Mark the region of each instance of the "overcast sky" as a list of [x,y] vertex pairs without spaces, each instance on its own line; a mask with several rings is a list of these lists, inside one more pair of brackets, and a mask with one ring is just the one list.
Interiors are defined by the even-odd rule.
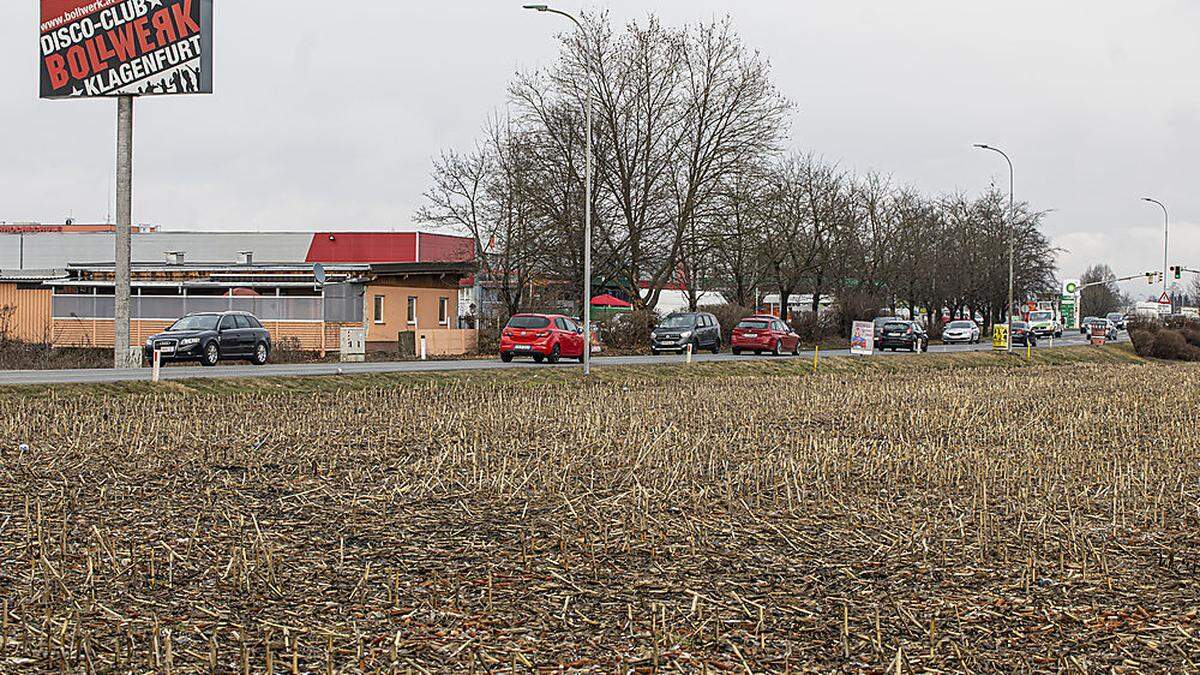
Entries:
[[[562,2],[563,10],[608,9],[618,23],[655,12],[671,23],[696,21],[729,12],[747,44],[770,56],[778,85],[797,104],[790,143],[857,171],[878,170],[930,193],[978,192],[994,181],[1006,188],[1008,173],[1001,157],[971,148],[978,141],[1008,150],[1016,165],[1018,198],[1048,210],[1047,232],[1064,249],[1062,276],[1076,276],[1086,264],[1103,260],[1121,274],[1162,267],[1162,216],[1140,196],[1156,196],[1172,208],[1172,262],[1200,268],[1200,82],[1200,3],[1193,0],[823,1],[612,0],[604,3]],[[565,19],[520,10],[521,0],[360,0],[354,3],[263,0],[215,0],[215,95],[142,100],[137,103],[134,219],[174,229],[384,229],[409,225],[426,186],[432,156],[445,148],[470,148],[487,117],[505,106],[505,86],[513,71],[550,63]],[[37,2],[9,0],[0,4],[0,221],[102,221],[108,213],[112,178],[115,102],[37,100]]]

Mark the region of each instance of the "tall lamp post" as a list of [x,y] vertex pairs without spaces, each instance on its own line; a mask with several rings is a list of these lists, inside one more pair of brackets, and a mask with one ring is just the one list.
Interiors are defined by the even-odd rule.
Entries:
[[1163,277],[1163,292],[1165,295],[1168,291],[1168,280],[1167,276],[1168,262],[1168,247],[1169,225],[1169,215],[1167,207],[1161,202],[1156,199],[1148,197],[1142,197],[1143,201],[1158,205],[1162,209],[1164,216],[1164,240]]
[[1006,350],[1012,352],[1012,333],[1015,277],[1015,197],[1014,180],[1015,174],[1012,162],[1008,155],[1000,149],[984,144],[974,144],[976,148],[995,152],[1004,157],[1008,164],[1010,171],[1009,238],[1009,279],[1007,317],[1008,331]]
[[[585,376],[590,375],[591,349],[592,342],[591,337],[592,330],[590,316],[592,268],[591,256],[592,216],[592,95],[589,67],[586,85],[585,138],[585,211],[584,234],[584,283],[582,316],[584,325],[584,343],[583,370]],[[527,4],[523,8],[540,12],[557,14],[571,20],[582,34],[584,32],[581,24],[572,14],[541,4]]]

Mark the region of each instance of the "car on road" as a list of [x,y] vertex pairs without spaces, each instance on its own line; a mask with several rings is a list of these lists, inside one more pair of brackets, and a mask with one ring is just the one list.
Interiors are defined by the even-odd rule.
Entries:
[[1028,319],[1029,330],[1039,337],[1061,337],[1063,333],[1062,327],[1053,311],[1043,310],[1029,312]]
[[255,316],[246,312],[231,311],[227,312],[199,313],[190,314],[177,320],[165,331],[150,337],[143,348],[147,358],[153,360],[156,351],[161,361],[197,361],[206,366],[215,366],[223,359],[235,358],[248,360],[255,365],[262,365],[268,362],[272,347],[270,335]]
[[874,334],[874,340],[877,347],[882,339],[883,327],[889,322],[903,320],[899,317],[891,316],[885,316],[873,318]]
[[883,325],[878,346],[882,350],[891,350],[906,349],[913,352],[923,352],[928,351],[929,343],[929,338],[927,333],[920,323],[915,321],[903,320],[893,318]]
[[682,312],[669,314],[651,332],[651,353],[656,356],[663,352],[684,352],[690,344],[694,353],[706,348],[714,354],[720,353],[722,345],[721,328],[717,319],[714,315],[702,312]]
[[1126,326],[1126,321],[1124,315],[1119,312],[1113,312],[1106,315],[1106,319],[1114,324],[1118,331],[1125,330]]
[[1080,324],[1080,333],[1083,335],[1088,335],[1091,322],[1101,320],[1097,317],[1089,316],[1083,319]]
[[1013,322],[1011,333],[1011,341],[1013,345],[1019,344],[1023,346],[1036,347],[1038,340],[1037,334],[1032,330],[1027,322]]
[[789,353],[795,355],[799,353],[800,337],[782,321],[774,316],[764,315],[748,317],[739,322],[732,332],[731,347],[733,355],[739,355],[744,352],[767,353],[778,355]]
[[567,316],[551,314],[527,314],[512,315],[500,335],[500,359],[507,364],[517,357],[530,357],[537,363],[557,363],[563,358],[576,359],[582,362],[585,357],[583,329],[578,322]]
[[951,322],[944,327],[942,337],[943,343],[948,344],[962,343],[973,344],[978,344],[981,340],[981,330],[977,324],[972,320],[957,320]]

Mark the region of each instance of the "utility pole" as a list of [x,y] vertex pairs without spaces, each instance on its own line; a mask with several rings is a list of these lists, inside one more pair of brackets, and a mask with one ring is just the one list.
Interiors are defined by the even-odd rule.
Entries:
[[1006,153],[999,149],[985,144],[976,144],[975,147],[995,152],[1004,157],[1008,164],[1010,172],[1009,224],[1010,228],[1009,237],[1009,282],[1007,315],[1008,335],[1006,351],[1012,352],[1012,331],[1015,288],[1015,191],[1014,182],[1015,174],[1012,161]]
[[114,322],[114,368],[129,368],[130,358],[130,331],[131,327],[130,306],[131,284],[132,186],[133,132],[133,109],[134,97],[130,95],[118,96],[116,178],[116,207],[115,240],[116,244],[114,278],[115,285]]
[[[583,372],[585,376],[590,376],[591,356],[591,335],[592,331],[590,315],[592,270],[591,252],[592,226],[592,173],[593,169],[592,146],[592,89],[590,79],[590,68],[587,69],[585,124],[585,200],[584,233],[584,285],[582,313],[584,340]],[[569,19],[575,24],[581,35],[585,35],[582,25],[574,16],[566,12],[552,8],[543,4],[524,5],[524,9],[533,10],[561,15]]]
[[1168,260],[1169,219],[1169,213],[1167,207],[1161,202],[1156,199],[1148,197],[1143,197],[1142,200],[1146,202],[1156,204],[1162,209],[1164,216],[1164,242],[1163,265],[1163,293],[1167,294],[1169,286],[1169,282],[1167,278]]

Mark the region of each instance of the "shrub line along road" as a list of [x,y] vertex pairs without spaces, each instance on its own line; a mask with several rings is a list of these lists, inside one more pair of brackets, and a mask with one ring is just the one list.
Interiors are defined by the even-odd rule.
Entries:
[[[579,367],[577,362],[565,362],[555,365],[535,364],[530,360],[519,360],[506,364],[496,359],[351,363],[314,363],[255,366],[241,363],[213,368],[197,366],[162,367],[160,378],[164,380],[253,378],[266,377],[297,377],[383,373],[473,371],[521,368],[562,368]],[[151,369],[144,368],[123,370],[103,369],[26,371],[0,371],[0,385],[78,384],[147,381],[151,380]],[[680,355],[599,357],[593,359],[594,366],[668,365],[684,363],[685,357]],[[813,351],[805,351],[798,357],[782,357],[750,355],[733,356],[727,350],[720,354],[699,353],[694,356],[694,361],[701,363],[746,361],[756,359],[812,359]],[[989,342],[977,345],[930,345],[930,353],[954,353],[992,350]],[[1054,346],[1079,346],[1087,343],[1086,337],[1070,333],[1054,341]],[[849,356],[849,349],[822,350],[822,356]],[[1048,341],[1042,340],[1036,349],[1049,348]],[[877,352],[876,356],[894,357],[892,352]],[[896,356],[912,355],[897,351]]]

